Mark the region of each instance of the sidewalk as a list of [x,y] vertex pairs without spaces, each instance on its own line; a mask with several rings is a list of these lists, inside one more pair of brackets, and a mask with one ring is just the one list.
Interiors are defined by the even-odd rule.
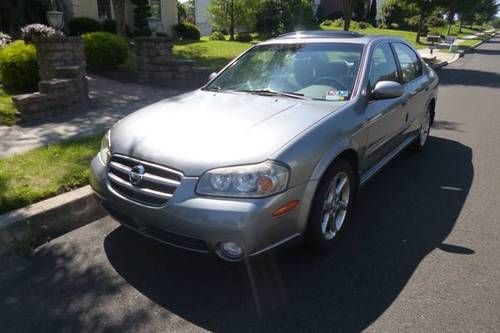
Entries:
[[432,55],[429,48],[425,48],[423,49],[419,49],[418,51],[422,58],[430,59],[435,58],[438,63],[445,62],[450,62],[458,58],[458,54],[456,53],[442,52],[438,49],[434,49]]
[[186,92],[186,90],[177,90],[170,88],[130,83],[123,83],[94,75],[88,76],[90,102],[80,107],[70,114],[47,121],[16,125],[9,127],[0,125],[0,157],[5,157],[34,148],[103,132],[121,118],[151,103]]

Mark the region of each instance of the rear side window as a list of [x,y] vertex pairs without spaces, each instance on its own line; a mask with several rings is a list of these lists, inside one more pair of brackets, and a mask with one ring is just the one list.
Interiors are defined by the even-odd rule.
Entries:
[[373,90],[376,84],[381,81],[391,81],[398,82],[397,68],[395,60],[391,49],[388,44],[383,44],[376,47],[372,55],[370,73],[369,75],[370,89]]
[[401,43],[394,43],[393,46],[401,67],[402,75],[402,83],[406,83],[411,81],[422,75],[422,67],[421,63],[419,59],[413,50],[408,46]]

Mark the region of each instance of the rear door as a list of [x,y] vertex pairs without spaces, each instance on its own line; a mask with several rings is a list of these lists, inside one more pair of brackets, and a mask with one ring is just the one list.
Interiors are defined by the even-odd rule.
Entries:
[[[366,169],[370,168],[398,146],[402,141],[402,133],[404,122],[404,115],[402,109],[402,104],[405,99],[403,97],[389,99],[369,101],[365,112],[368,126],[368,138],[365,155]],[[375,47],[371,56],[368,87],[369,94],[378,82],[383,81],[390,81],[399,82],[400,80],[397,66],[392,49],[388,43],[381,43]]]

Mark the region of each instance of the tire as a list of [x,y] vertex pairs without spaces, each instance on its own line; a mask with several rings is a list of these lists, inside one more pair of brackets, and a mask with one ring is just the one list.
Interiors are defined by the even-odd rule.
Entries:
[[[353,204],[357,187],[357,183],[354,176],[354,171],[350,163],[344,159],[340,159],[331,166],[323,177],[314,198],[305,234],[305,244],[308,248],[319,251],[323,251],[328,250],[334,246],[341,237],[350,221]],[[340,185],[345,181],[344,188]]]
[[429,107],[427,111],[424,119],[419,130],[419,134],[413,143],[411,144],[410,149],[414,152],[418,153],[422,152],[427,141],[429,136],[432,123],[432,119],[431,108]]

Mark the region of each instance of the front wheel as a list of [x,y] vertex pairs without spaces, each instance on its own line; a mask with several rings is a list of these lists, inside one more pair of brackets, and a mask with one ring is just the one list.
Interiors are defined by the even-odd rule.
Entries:
[[339,160],[330,168],[324,176],[320,184],[312,205],[311,212],[306,231],[305,238],[305,242],[307,246],[316,250],[325,250],[331,248],[337,241],[344,231],[346,226],[349,222],[356,189],[356,184],[353,169],[347,161],[343,160]]
[[415,140],[411,146],[411,150],[415,152],[421,152],[423,149],[426,143],[430,133],[430,130],[432,121],[431,112],[430,108],[429,108],[426,113],[425,117],[420,128],[418,137]]

